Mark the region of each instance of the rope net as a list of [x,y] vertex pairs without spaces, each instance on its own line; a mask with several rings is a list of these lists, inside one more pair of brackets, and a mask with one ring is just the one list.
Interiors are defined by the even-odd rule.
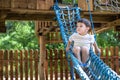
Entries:
[[54,8],[57,10],[56,13],[58,15],[57,18],[58,22],[59,20],[59,25],[63,27],[60,27],[61,32],[65,32],[62,34],[63,38],[63,39],[66,45],[70,35],[74,32],[75,32],[76,26],[76,22],[79,18],[80,20],[80,15],[79,10],[81,9],[74,7],[76,8],[69,8],[67,5],[64,9],[63,7],[62,10],[60,8],[56,7]]
[[99,9],[102,10],[107,11],[120,12],[120,0],[94,0],[94,2],[95,10]]

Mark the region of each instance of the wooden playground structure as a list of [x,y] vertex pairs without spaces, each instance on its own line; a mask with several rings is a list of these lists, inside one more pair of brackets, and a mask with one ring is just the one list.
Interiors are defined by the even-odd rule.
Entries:
[[[45,49],[45,44],[50,43],[61,43],[62,41],[61,36],[60,38],[59,28],[56,21],[54,20],[55,16],[55,12],[51,9],[55,2],[55,0],[1,0],[0,3],[0,32],[4,33],[6,32],[5,21],[8,20],[31,20],[35,21],[36,24],[35,29],[36,34],[39,39],[40,51],[37,50],[33,51],[34,50],[26,51],[27,50],[21,51],[13,51],[1,50],[0,53],[0,80],[3,80],[4,78],[13,80],[13,78],[16,80],[19,78],[22,80],[28,80],[29,77],[32,80],[54,80],[52,79],[58,80],[59,77],[60,79],[61,80],[68,80],[69,76],[70,76],[69,71],[68,65],[65,58],[65,51],[61,50],[59,51],[54,49],[49,51]],[[92,12],[94,23],[96,33],[99,33],[109,29],[113,28],[117,31],[120,31],[120,13],[118,12],[102,11],[98,10],[94,10],[94,4],[93,0],[90,0],[90,5],[91,5],[90,9]],[[106,55],[101,55],[101,59],[107,64],[116,72],[120,75],[120,71],[119,69],[120,65],[119,60],[120,59],[119,52],[119,48],[117,47],[111,47],[110,49],[106,48],[105,50],[101,49],[102,53],[106,53]],[[85,0],[78,0],[78,6],[82,9],[81,13],[81,17],[84,17],[89,19],[89,15],[87,5]],[[51,54],[55,56],[48,56],[48,54]],[[18,59],[17,55],[21,55]],[[60,67],[60,70],[58,70],[58,67]],[[110,56],[107,54],[111,54]],[[60,0],[61,3],[62,0]],[[30,56],[27,55],[29,54]],[[59,65],[57,64],[60,63]]]

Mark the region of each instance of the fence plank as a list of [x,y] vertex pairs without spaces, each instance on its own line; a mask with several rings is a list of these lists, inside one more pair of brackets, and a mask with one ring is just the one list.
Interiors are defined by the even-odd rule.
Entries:
[[64,60],[63,55],[63,50],[60,50],[60,80],[63,80],[63,58]]
[[105,57],[102,47],[101,50],[101,58],[105,63],[105,59],[106,55]]
[[58,50],[56,49],[54,50],[55,56],[55,68],[54,66],[55,70],[54,68],[55,72],[55,80],[58,80]]
[[13,50],[10,50],[9,54],[10,66],[10,79],[13,80]]
[[14,56],[15,64],[15,80],[18,80],[18,50],[15,50]]
[[5,79],[8,80],[8,62],[9,64],[8,59],[9,51],[7,50],[5,50],[5,55],[4,53],[5,57]]
[[4,51],[2,50],[0,50],[0,80],[3,80],[3,55]]
[[52,54],[53,56],[52,50],[50,50],[50,80],[53,80],[53,59]]
[[33,59],[34,61],[33,56],[33,50],[30,50],[30,80],[33,80]]
[[28,50],[25,50],[24,55],[25,55],[24,57],[25,63],[24,61],[24,66],[25,76],[25,80],[28,80]]
[[[68,63],[66,59],[64,59],[65,64],[64,62],[65,66],[65,79],[68,80]],[[65,56],[65,51],[64,54]]]
[[45,74],[46,80],[48,80],[48,50],[46,50],[46,54],[45,65]]
[[23,52],[24,51],[20,50],[20,80],[23,80]]
[[111,52],[110,59],[110,65],[113,70],[114,70],[114,63],[113,65],[114,61],[114,57],[115,57],[114,51],[114,47],[110,47],[110,54]]
[[38,60],[39,62],[38,57],[39,59],[38,54],[38,50],[35,50],[35,67],[34,65],[35,73],[35,80],[38,80]]
[[120,74],[119,67],[120,66],[119,61],[119,47],[117,45],[115,48],[115,56],[116,56],[115,60],[115,64],[116,66],[115,71],[119,74]]
[[109,51],[107,47],[106,49],[106,53],[104,54],[106,54],[105,58],[106,56],[105,62],[108,66],[109,64],[109,55],[108,57]]

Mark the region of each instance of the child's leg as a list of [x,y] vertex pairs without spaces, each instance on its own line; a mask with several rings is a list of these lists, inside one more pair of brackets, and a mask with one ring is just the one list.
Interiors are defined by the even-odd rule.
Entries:
[[79,61],[81,64],[81,60],[80,51],[81,51],[80,47],[74,47],[73,49],[73,53],[74,53],[76,57]]
[[89,57],[89,48],[85,46],[84,46],[81,48],[82,52],[82,62],[85,63]]

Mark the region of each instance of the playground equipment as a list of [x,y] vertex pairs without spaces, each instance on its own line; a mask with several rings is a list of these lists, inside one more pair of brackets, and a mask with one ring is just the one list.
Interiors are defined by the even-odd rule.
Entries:
[[[70,71],[72,79],[72,80],[76,80],[74,78],[74,69],[75,69],[79,76],[82,80],[120,80],[120,76],[110,68],[101,60],[100,60],[99,56],[98,56],[94,53],[92,49],[90,49],[90,57],[88,62],[90,62],[89,68],[88,66],[84,71],[81,67],[82,66],[83,68],[83,64],[80,64],[76,57],[73,54],[72,49],[72,45],[71,48],[67,53],[68,54],[66,54],[69,65],[70,65],[70,61],[72,61],[73,65],[74,66],[70,66],[71,71],[70,69]],[[80,15],[80,8],[76,7],[69,7],[67,6],[63,8],[60,8],[57,3],[54,5],[54,9],[56,14],[57,20],[59,24],[60,28],[60,30],[62,37],[65,47],[66,47],[66,45],[68,41],[69,36],[75,31],[75,24],[77,20],[81,18]],[[90,16],[90,20],[92,24],[92,29],[94,34],[95,34],[94,27],[92,20],[92,16],[90,11],[89,10]],[[89,0],[85,0],[88,2],[88,10],[89,8]],[[88,64],[87,62],[86,64]]]
[[95,9],[98,8],[100,8],[100,10],[111,11],[116,12],[120,12],[120,5],[119,7],[120,3],[119,0],[94,0]]

